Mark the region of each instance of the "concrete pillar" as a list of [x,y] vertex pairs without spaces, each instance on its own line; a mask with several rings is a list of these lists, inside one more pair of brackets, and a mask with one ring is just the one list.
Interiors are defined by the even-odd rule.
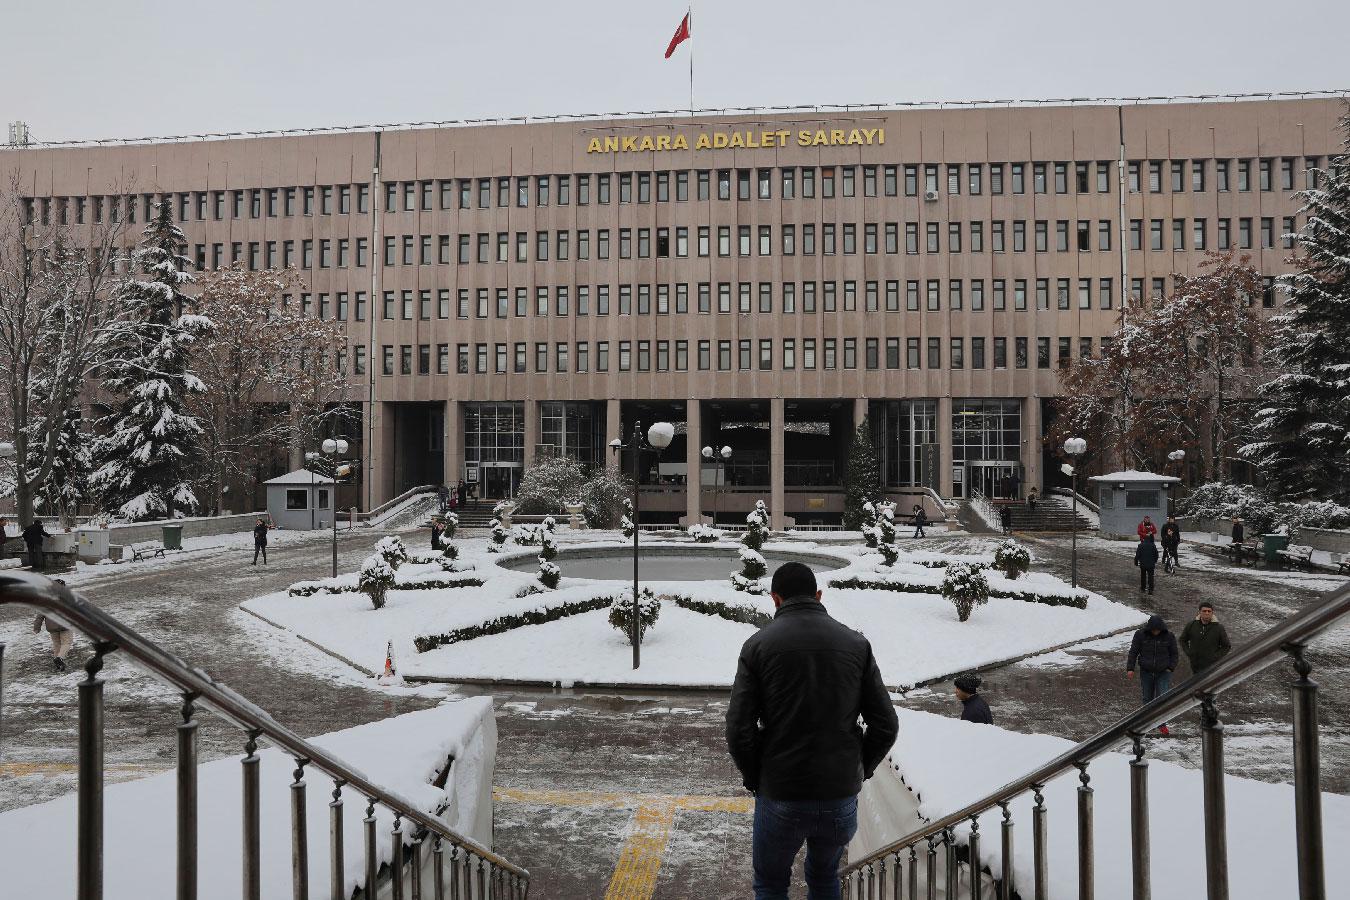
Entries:
[[770,524],[771,530],[780,531],[785,527],[785,476],[784,472],[785,454],[785,402],[783,398],[778,397],[770,399],[770,484],[771,488],[770,505],[771,519]]
[[[867,397],[859,397],[854,399],[853,414],[853,426],[855,430],[868,415],[869,401]],[[849,435],[849,443],[851,446],[852,435]]]
[[1042,443],[1041,438],[1042,426],[1041,399],[1034,395],[1025,399],[1022,420],[1022,441],[1023,463],[1025,467],[1024,492],[1035,486],[1040,493],[1044,488],[1042,481]]
[[368,474],[370,488],[367,510],[379,505],[395,496],[396,440],[397,415],[393,403],[377,401],[371,405],[373,445],[370,454],[370,468]]
[[953,487],[952,472],[954,464],[953,454],[952,423],[953,408],[950,394],[938,397],[937,408],[937,434],[939,446],[938,477],[939,484],[938,493],[947,499],[953,496]]
[[620,432],[622,427],[620,401],[616,399],[607,399],[606,404],[606,419],[604,443],[606,465],[609,469],[618,470],[622,462],[621,455],[610,450],[608,445],[616,438],[623,440],[623,436]]
[[464,449],[462,419],[462,412],[459,401],[452,399],[446,399],[444,407],[443,439],[444,457],[442,478],[446,485],[453,488],[463,476],[463,459]]
[[686,514],[681,523],[686,526],[703,522],[701,470],[702,458],[701,451],[703,442],[701,432],[701,401],[696,398],[686,400]]
[[540,432],[540,414],[538,401],[528,398],[523,401],[524,439],[524,449],[523,460],[524,466],[527,470],[534,463]]

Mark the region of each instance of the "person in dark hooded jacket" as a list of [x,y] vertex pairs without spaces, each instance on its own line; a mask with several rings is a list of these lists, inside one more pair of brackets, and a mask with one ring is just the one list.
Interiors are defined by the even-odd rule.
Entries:
[[[1148,621],[1145,627],[1134,633],[1127,659],[1127,677],[1134,677],[1138,669],[1143,704],[1147,704],[1168,691],[1171,685],[1171,676],[1178,663],[1179,656],[1177,638],[1167,628],[1162,616],[1154,615]],[[1169,733],[1167,725],[1163,723],[1158,730],[1165,735]]]
[[993,724],[991,711],[987,703],[978,692],[981,682],[980,677],[972,672],[957,676],[953,681],[956,697],[963,705],[960,720],[983,724]]
[[1159,556],[1158,548],[1151,535],[1146,535],[1140,539],[1133,562],[1140,570],[1140,590],[1152,594],[1154,590],[1154,575]]

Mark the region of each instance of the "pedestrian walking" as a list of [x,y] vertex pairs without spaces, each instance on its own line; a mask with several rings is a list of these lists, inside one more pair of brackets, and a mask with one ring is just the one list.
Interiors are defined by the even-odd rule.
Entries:
[[1241,519],[1235,516],[1232,520],[1231,538],[1233,544],[1240,544],[1244,541],[1245,535],[1245,528]]
[[1178,552],[1182,537],[1180,529],[1173,515],[1169,515],[1161,531],[1161,540],[1164,562],[1169,556],[1174,564],[1179,564]]
[[[35,635],[45,627],[50,643],[53,669],[58,673],[63,673],[69,670],[65,658],[73,644],[73,632],[45,613],[38,613],[32,625],[32,630]],[[53,580],[60,585],[65,583],[59,580]]]
[[437,489],[437,496],[439,511],[443,516],[449,508],[449,490],[445,484],[440,484]]
[[1159,556],[1158,548],[1150,534],[1141,538],[1136,550],[1134,564],[1140,569],[1140,590],[1152,595],[1154,591],[1154,575]]
[[460,505],[466,505],[468,501],[467,483],[461,478],[459,482],[457,491],[459,498]]
[[1027,505],[1030,512],[1034,513],[1039,498],[1037,489],[1033,486],[1029,491],[1027,497]]
[[263,564],[267,565],[268,532],[271,526],[259,516],[253,529],[254,547],[253,565],[257,565],[259,554],[263,557]]
[[1002,504],[999,510],[999,517],[1002,530],[1005,535],[1010,533],[1012,529],[1012,513],[1010,504]]
[[[1127,659],[1127,677],[1134,678],[1137,666],[1141,690],[1142,702],[1147,705],[1170,689],[1172,673],[1178,662],[1178,644],[1175,636],[1167,628],[1161,616],[1153,615],[1144,627],[1136,631],[1133,637]],[[1159,726],[1159,732],[1165,736],[1170,734],[1168,727],[1165,723]]]
[[953,681],[955,695],[963,706],[960,720],[983,724],[993,724],[991,709],[978,691],[982,681],[978,675],[973,673],[966,673],[956,677]]
[[886,756],[898,733],[898,719],[867,638],[832,618],[822,604],[814,573],[803,563],[787,562],[774,572],[770,592],[777,611],[773,621],[750,637],[742,646],[726,719],[727,746],[748,790],[755,795],[752,847],[753,883],[755,900],[787,900],[793,864],[802,843],[806,844],[805,879],[810,900],[833,900],[840,897],[839,860],[857,828],[857,794]]
[[1145,515],[1137,527],[1137,536],[1141,539],[1147,536],[1157,537],[1157,531],[1156,527],[1148,515]]
[[431,521],[431,550],[442,550],[441,539],[446,529],[444,520],[434,516]]
[[1010,477],[1010,490],[1009,495],[1010,499],[1016,500],[1020,498],[1021,478],[1020,473],[1014,471]]
[[1179,643],[1189,662],[1193,675],[1197,675],[1223,658],[1231,649],[1231,643],[1224,627],[1217,619],[1213,605],[1207,601],[1201,603],[1196,617],[1186,625],[1181,634]]
[[50,537],[39,520],[35,520],[21,533],[28,552],[30,568],[35,571],[45,570],[45,554],[43,548],[44,539]]
[[915,505],[913,508],[913,525],[915,529],[913,538],[926,537],[924,527],[927,522],[926,513],[922,505]]

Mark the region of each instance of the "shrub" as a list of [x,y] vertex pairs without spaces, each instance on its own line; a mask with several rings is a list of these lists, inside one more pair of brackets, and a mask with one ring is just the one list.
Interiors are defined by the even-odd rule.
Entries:
[[995,552],[992,565],[1011,580],[1015,580],[1028,571],[1031,564],[1031,555],[1025,547],[1012,539],[1000,544]]
[[702,600],[680,595],[676,595],[669,598],[678,606],[698,613],[720,617],[735,622],[739,622],[753,625],[757,628],[762,628],[771,622],[773,617],[748,604]]
[[[942,594],[941,585],[907,582],[888,575],[884,578],[870,579],[862,579],[854,577],[829,581],[829,587],[837,589],[880,590],[904,593],[927,594]],[[1079,609],[1085,609],[1087,605],[1087,594],[1079,592],[1070,595],[1044,594],[1028,591],[1014,591],[996,590],[991,587],[990,596],[1020,600],[1024,602],[1037,603],[1050,606],[1064,606]],[[977,564],[963,564],[979,569]]]
[[537,545],[541,542],[544,530],[541,526],[521,525],[516,525],[511,528],[510,536],[513,542],[518,545],[525,546]]
[[454,538],[459,524],[459,518],[457,514],[448,511],[438,516],[442,521],[444,525],[444,530],[442,534],[442,540],[448,541]]
[[509,535],[506,529],[498,518],[493,518],[490,523],[491,531],[489,541],[488,551],[495,553],[500,552],[507,541]]
[[880,544],[894,544],[897,534],[895,520],[895,503],[888,501],[883,501],[876,505],[877,516],[875,524],[878,538]]
[[946,568],[946,574],[941,587],[942,595],[954,604],[960,622],[967,622],[975,606],[987,604],[990,593],[988,581],[982,569],[963,563],[953,563]]
[[890,543],[882,543],[877,546],[884,560],[884,565],[892,567],[898,559],[898,552],[894,544]]
[[769,517],[764,500],[756,501],[756,507],[746,516],[747,529],[741,539],[742,544],[747,548],[754,551],[761,549],[765,541],[769,538],[771,533],[768,526]]
[[387,592],[394,585],[394,570],[383,556],[376,554],[366,559],[359,573],[358,589],[369,597],[376,611],[385,605]]
[[588,475],[579,463],[568,456],[536,459],[524,473],[517,496],[517,508],[523,513],[553,515],[570,503],[579,503],[589,524],[598,528],[611,528],[617,525],[623,499],[631,494],[631,487],[624,477],[615,471],[602,467]]
[[687,533],[691,536],[696,543],[711,543],[720,540],[724,535],[723,531],[707,525],[701,524],[696,524],[691,526],[687,529]]
[[632,501],[625,498],[622,502],[624,513],[619,523],[619,527],[623,535],[627,539],[632,539],[636,530],[636,526],[632,519],[634,511]]
[[757,595],[764,594],[764,588],[761,580],[767,573],[767,565],[762,555],[755,550],[746,547],[740,550],[739,555],[742,566],[742,571],[731,576],[732,585],[735,590]]
[[375,554],[384,560],[393,571],[397,570],[401,564],[409,560],[409,555],[405,546],[399,537],[391,535],[381,539],[375,547]]
[[458,559],[459,555],[459,551],[455,545],[447,543],[444,547],[442,553],[442,557],[446,560],[454,561]]
[[[618,598],[611,603],[608,621],[615,628],[621,631],[632,642],[632,625],[635,605],[632,590],[628,589]],[[661,604],[649,588],[642,588],[637,606],[637,615],[639,639],[645,636],[646,631],[653,628],[660,614]]]
[[514,596],[518,600],[536,594],[543,593],[543,591],[537,584],[528,584],[517,590]]
[[561,576],[561,572],[558,566],[540,557],[540,564],[538,576],[539,582],[549,589],[555,589],[559,582]]
[[[554,606],[542,606],[519,613],[501,616],[476,625],[468,626],[439,634],[418,636],[413,640],[417,653],[426,652],[448,645],[489,635],[502,633],[529,625],[543,624],[570,616],[602,609],[611,605],[613,596],[604,595],[583,600],[561,603]],[[516,595],[522,597],[544,592],[536,585],[531,584]]]
[[544,562],[550,562],[558,556],[557,539],[550,533],[545,533],[541,539],[541,548],[539,556],[540,560]]

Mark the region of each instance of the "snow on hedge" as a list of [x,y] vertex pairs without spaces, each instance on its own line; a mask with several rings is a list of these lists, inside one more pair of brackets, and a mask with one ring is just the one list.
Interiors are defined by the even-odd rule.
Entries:
[[[474,697],[317,737],[312,740],[381,786],[429,814],[448,804],[441,818],[455,830],[489,847],[492,839],[491,783],[496,751],[496,729],[490,697]],[[108,785],[105,790],[105,898],[112,900],[173,896],[175,865],[174,821],[176,773],[168,771],[151,777]],[[4,897],[75,897],[74,841],[77,797],[72,793],[58,799],[0,814],[0,847],[5,848]],[[199,897],[204,900],[236,900],[240,886],[241,778],[239,756],[232,756],[199,765]],[[259,750],[262,806],[261,857],[264,897],[291,896],[290,789],[295,760],[276,749]],[[306,769],[310,897],[329,897],[329,809],[333,781],[313,769]],[[352,788],[344,788],[345,896],[349,896],[364,877],[363,827],[366,799]],[[377,807],[380,860],[389,859],[392,813]],[[455,759],[447,789],[435,788],[430,781],[452,753]]]
[[[920,814],[931,820],[958,810],[1073,747],[1070,741],[1046,735],[1017,733],[899,707],[900,731],[888,763],[918,796]],[[1264,900],[1297,895],[1293,786],[1260,782],[1228,774],[1226,781],[1230,893],[1233,900]],[[1201,772],[1164,761],[1149,763],[1153,896],[1185,898],[1205,897],[1204,835]],[[1096,760],[1088,769],[1094,793],[1096,896],[1100,900],[1129,900],[1131,893],[1129,775],[1128,755],[1114,752]],[[1049,816],[1050,897],[1077,897],[1077,769],[1049,782],[1044,793]],[[1024,897],[1032,883],[1031,794],[1012,801],[1011,810],[1019,837],[1015,842],[1015,874]],[[1350,844],[1350,796],[1323,793],[1324,844],[1329,850]],[[1001,875],[1001,860],[998,850],[1001,814],[997,808],[980,816],[983,863]],[[1326,857],[1328,896],[1350,896],[1350,857],[1332,851]],[[878,815],[867,801],[881,793],[869,784],[860,807],[860,817]],[[958,840],[964,844],[969,834],[969,823],[957,827]]]

